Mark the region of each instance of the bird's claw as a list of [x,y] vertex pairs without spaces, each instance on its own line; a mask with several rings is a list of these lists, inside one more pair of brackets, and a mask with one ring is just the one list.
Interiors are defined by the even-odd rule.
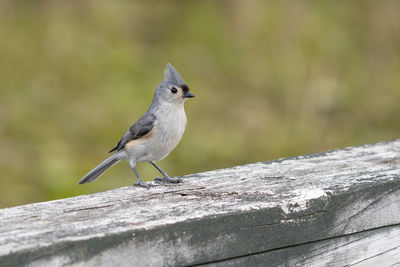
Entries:
[[151,185],[150,183],[146,183],[142,181],[138,181],[140,182],[136,182],[132,185],[134,186],[138,186],[143,187],[148,189],[152,186]]
[[179,178],[161,177],[163,178],[159,177],[158,177],[154,179],[154,181],[159,182],[175,183],[180,183],[183,181],[181,180],[183,179]]

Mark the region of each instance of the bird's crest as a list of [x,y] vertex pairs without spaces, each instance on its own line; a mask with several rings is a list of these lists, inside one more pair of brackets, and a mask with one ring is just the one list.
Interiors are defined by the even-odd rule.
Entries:
[[166,82],[170,84],[177,85],[185,84],[184,80],[183,79],[176,69],[169,63],[168,63],[164,72],[165,76],[164,77],[164,82]]

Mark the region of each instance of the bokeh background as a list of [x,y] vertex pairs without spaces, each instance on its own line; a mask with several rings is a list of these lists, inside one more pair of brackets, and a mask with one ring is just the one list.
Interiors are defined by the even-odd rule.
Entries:
[[[102,191],[132,184],[135,178],[127,163],[118,164],[93,184],[77,186],[79,179],[107,156],[107,151],[115,145],[127,129],[149,107],[155,87],[162,80],[165,64],[170,61],[183,76],[197,97],[186,102],[188,126],[181,143],[160,165],[172,176],[194,173],[248,163],[398,138],[400,129],[400,1],[343,1],[339,2],[317,1],[22,1],[2,0],[0,7],[0,208]],[[140,173],[147,181],[159,175],[150,164],[142,163],[137,165]]]

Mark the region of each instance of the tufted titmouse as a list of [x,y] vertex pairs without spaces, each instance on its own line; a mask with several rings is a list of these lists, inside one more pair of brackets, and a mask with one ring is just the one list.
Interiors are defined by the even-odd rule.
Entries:
[[122,160],[127,160],[138,179],[138,185],[146,187],[150,186],[141,179],[135,167],[136,162],[150,162],[164,177],[154,179],[162,182],[178,183],[182,180],[175,178],[171,178],[159,167],[154,163],[164,158],[174,149],[179,142],[185,130],[187,120],[184,108],[184,102],[189,98],[195,97],[194,96],[180,75],[172,65],[168,63],[165,72],[164,80],[157,87],[151,104],[147,112],[134,124],[129,129],[114,148],[108,152],[116,152],[101,163],[82,178],[78,184],[82,184],[94,181],[109,168]]

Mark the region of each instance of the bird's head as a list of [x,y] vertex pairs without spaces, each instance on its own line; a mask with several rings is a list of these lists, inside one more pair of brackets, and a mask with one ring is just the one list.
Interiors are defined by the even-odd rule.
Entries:
[[189,98],[195,97],[193,96],[195,95],[191,93],[189,88],[181,76],[173,66],[169,62],[165,70],[165,75],[164,79],[157,88],[155,93],[159,101],[163,102],[176,103],[183,103]]

